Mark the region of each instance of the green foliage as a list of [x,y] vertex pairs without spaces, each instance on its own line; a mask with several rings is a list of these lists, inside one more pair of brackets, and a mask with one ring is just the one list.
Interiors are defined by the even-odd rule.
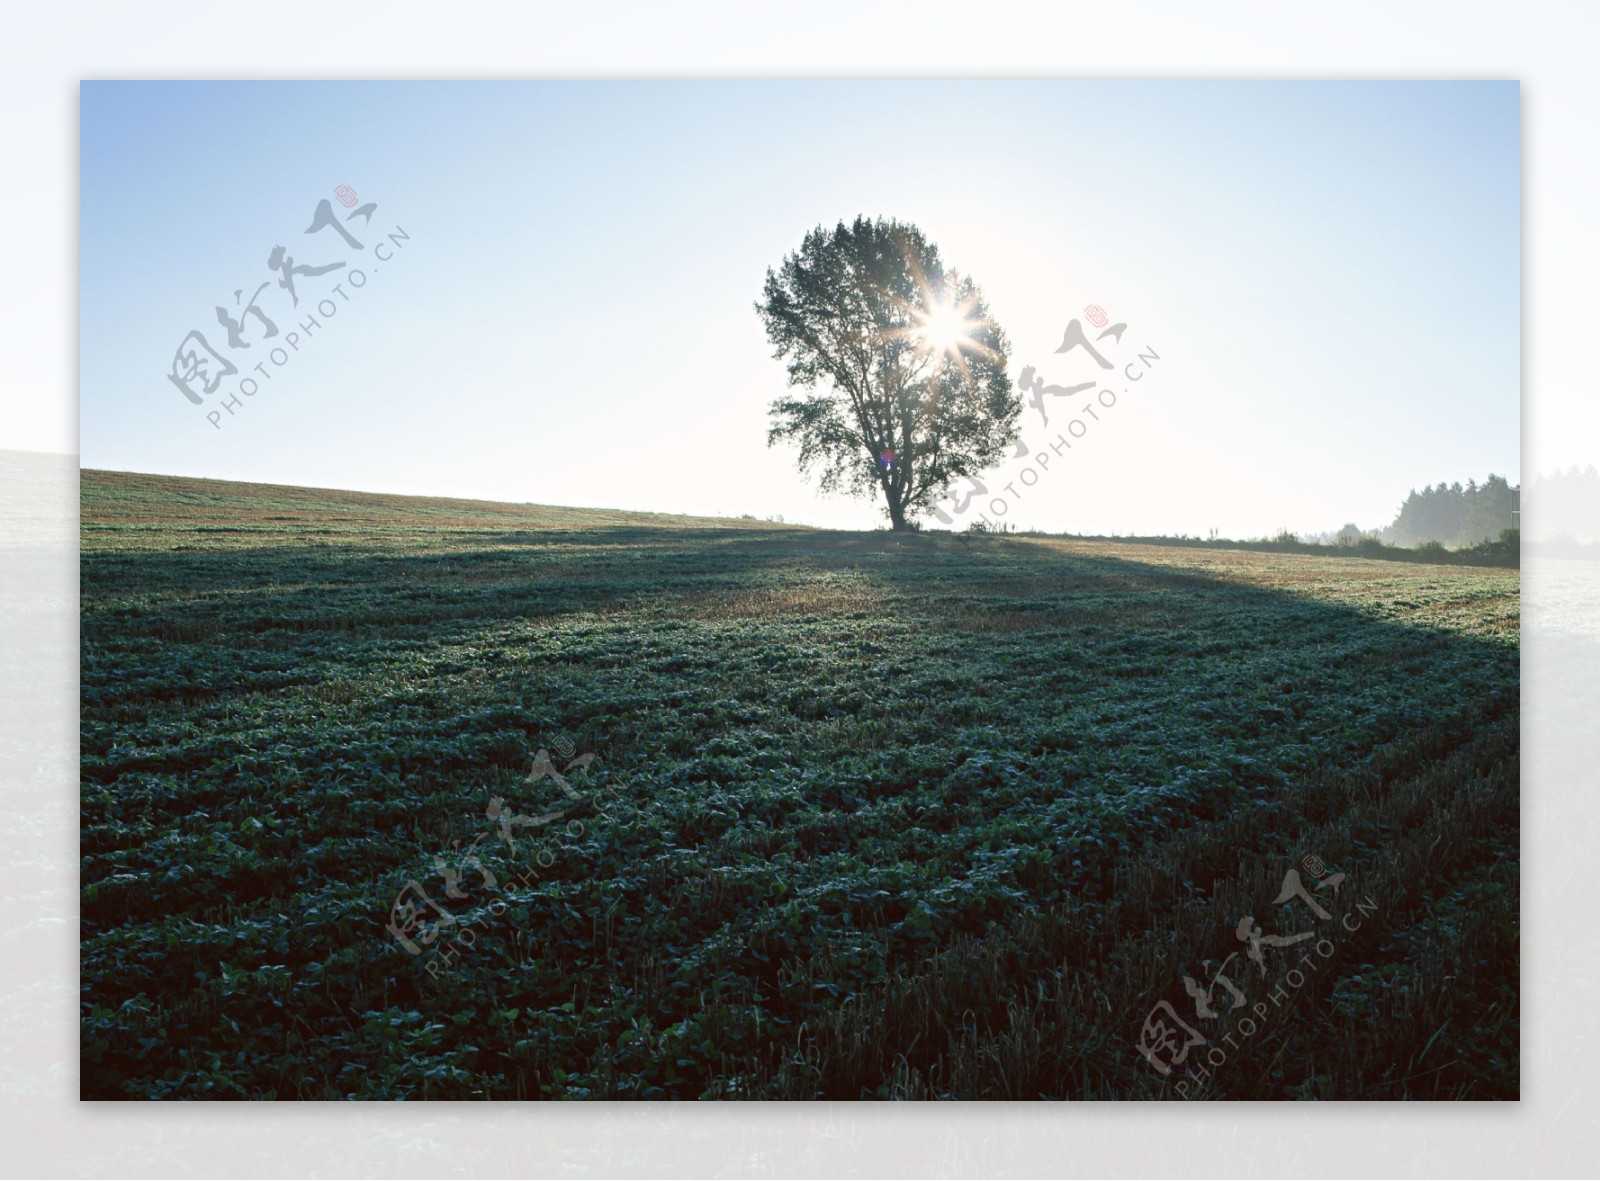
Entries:
[[[1158,999],[1182,1002],[1179,975],[1229,951],[1240,898],[1266,905],[1285,866],[1313,851],[1386,900],[1383,917],[1317,976],[1293,1022],[1218,1082],[1221,1098],[1503,1097],[1516,1094],[1518,575],[1504,570],[1053,539],[827,531],[84,473],[82,592],[82,1088],[88,1098],[1136,1097],[1169,1095],[1131,1051],[1140,1021]],[[437,980],[384,929],[399,890],[412,878],[442,890],[432,859],[487,832],[483,862],[505,889],[503,914],[469,869],[458,918],[476,922],[473,945]],[[599,759],[574,777],[578,832],[554,825],[506,850],[484,815],[493,794],[530,813],[562,797],[525,781],[532,753],[564,736]],[[1428,1039],[1451,1018],[1450,1054]]]
[[[814,229],[776,271],[768,270],[758,310],[776,358],[786,360],[790,386],[800,392],[773,400],[769,443],[797,443],[800,470],[819,472],[821,489],[883,500],[884,512],[897,532],[933,506],[957,476],[975,476],[1001,462],[1017,434],[1022,402],[1006,375],[1008,344],[973,280],[945,267],[936,248],[913,224],[859,217],[850,225]],[[944,315],[961,318],[964,332],[954,347],[944,347],[926,331]],[[887,448],[896,454],[887,468],[878,459]]]
[[1468,548],[1466,552],[1492,563],[1511,566],[1520,564],[1520,554],[1521,544],[1519,528],[1506,528],[1501,531],[1498,536],[1491,540],[1484,540]]
[[1415,546],[1430,541],[1460,549],[1491,540],[1515,525],[1515,512],[1519,507],[1519,490],[1509,485],[1504,477],[1491,474],[1482,486],[1470,480],[1464,489],[1461,484],[1429,486],[1419,493],[1413,489],[1401,507],[1395,522],[1386,530],[1387,540],[1401,546]]

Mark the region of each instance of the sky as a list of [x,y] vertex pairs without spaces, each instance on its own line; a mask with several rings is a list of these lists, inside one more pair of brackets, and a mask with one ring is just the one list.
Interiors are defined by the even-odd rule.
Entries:
[[[945,264],[975,278],[1012,345],[1009,371],[1094,390],[1024,409],[1021,455],[942,506],[956,529],[978,516],[1055,532],[1248,536],[1387,525],[1412,487],[1499,474],[1520,482],[1520,96],[1517,82],[574,82],[86,82],[81,89],[80,448],[82,466],[284,484],[710,515],[751,515],[847,529],[882,525],[878,504],[819,495],[786,446],[767,447],[768,406],[787,383],[754,310],[765,275],[815,227],[864,214],[913,222],[938,246]],[[179,346],[193,330],[237,369],[195,406],[169,378]],[[1091,305],[1128,328],[1102,345],[1115,369],[1055,351],[1073,318],[1090,330]],[[300,267],[345,266],[294,276],[296,306],[267,262],[281,245]],[[217,307],[241,319],[241,348],[230,348]],[[343,227],[306,232],[323,200]],[[258,289],[257,305],[279,334],[240,312]]]

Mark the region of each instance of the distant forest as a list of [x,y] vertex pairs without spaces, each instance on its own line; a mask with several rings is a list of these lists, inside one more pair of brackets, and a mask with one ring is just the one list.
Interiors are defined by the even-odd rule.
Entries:
[[1411,548],[1430,543],[1454,549],[1463,549],[1499,539],[1505,530],[1518,528],[1521,491],[1502,477],[1491,473],[1481,486],[1475,482],[1429,485],[1420,492],[1413,489],[1399,509],[1395,521],[1382,529],[1363,529],[1351,522],[1336,532],[1309,536],[1305,539],[1311,543],[1353,545],[1363,540],[1378,540],[1388,545]]
[[1491,474],[1481,486],[1470,479],[1465,487],[1459,483],[1426,487],[1421,493],[1413,489],[1401,507],[1395,521],[1380,533],[1381,540],[1394,545],[1413,547],[1433,541],[1450,548],[1463,548],[1498,538],[1502,531],[1518,527],[1517,513],[1520,508],[1520,488],[1511,486],[1505,478]]
[[1307,543],[1353,545],[1367,539],[1412,549],[1432,542],[1456,550],[1498,540],[1507,528],[1523,532],[1522,504],[1526,500],[1532,526],[1527,539],[1538,543],[1592,545],[1600,542],[1600,471],[1592,464],[1585,468],[1574,467],[1529,481],[1527,491],[1492,473],[1483,484],[1439,484],[1410,492],[1393,523],[1381,529],[1362,529],[1351,523],[1336,532],[1305,535]]
[[1576,466],[1531,480],[1526,489],[1510,485],[1505,478],[1491,474],[1483,484],[1441,484],[1410,493],[1392,524],[1380,530],[1360,530],[1353,524],[1315,539],[1323,542],[1351,544],[1364,538],[1376,538],[1388,544],[1412,548],[1431,542],[1459,550],[1497,539],[1505,529],[1524,531],[1524,501],[1531,518],[1528,540],[1543,543],[1575,542],[1585,546],[1600,543],[1600,471],[1593,465],[1581,469]]

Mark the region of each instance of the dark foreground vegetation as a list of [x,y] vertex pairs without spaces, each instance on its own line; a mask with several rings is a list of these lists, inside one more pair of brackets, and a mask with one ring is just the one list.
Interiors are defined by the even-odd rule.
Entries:
[[[1518,575],[1513,571],[1322,556],[1005,537],[817,532],[775,526],[399,498],[85,472],[82,487],[82,1093],[89,1098],[1157,1098],[1484,1099],[1518,1095]],[[1135,1048],[1160,1003],[1208,1040],[1165,1078]],[[453,919],[430,946],[395,903],[413,880]],[[1317,935],[1251,962],[1237,932],[1245,915],[1263,931]],[[1214,1020],[1199,1017],[1182,977],[1212,983],[1221,963],[1246,1004],[1213,987]],[[1278,899],[1291,868],[1331,918]],[[529,773],[541,748],[571,790]]]

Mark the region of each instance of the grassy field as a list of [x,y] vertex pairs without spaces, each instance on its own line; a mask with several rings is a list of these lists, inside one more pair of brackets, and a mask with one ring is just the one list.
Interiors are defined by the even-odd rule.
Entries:
[[[1514,1098],[1518,1093],[1518,572],[1511,570],[1023,537],[823,532],[752,522],[420,499],[84,471],[82,475],[82,1095],[91,1098]],[[1159,1004],[1204,1040],[1165,1076],[1138,1050],[1147,1018]],[[1207,985],[1224,963],[1226,980],[1202,1017],[1182,977]],[[1244,915],[1262,932],[1315,936],[1284,946],[1239,935]],[[1284,889],[1291,868],[1325,919]],[[530,774],[541,749],[563,780]]]

